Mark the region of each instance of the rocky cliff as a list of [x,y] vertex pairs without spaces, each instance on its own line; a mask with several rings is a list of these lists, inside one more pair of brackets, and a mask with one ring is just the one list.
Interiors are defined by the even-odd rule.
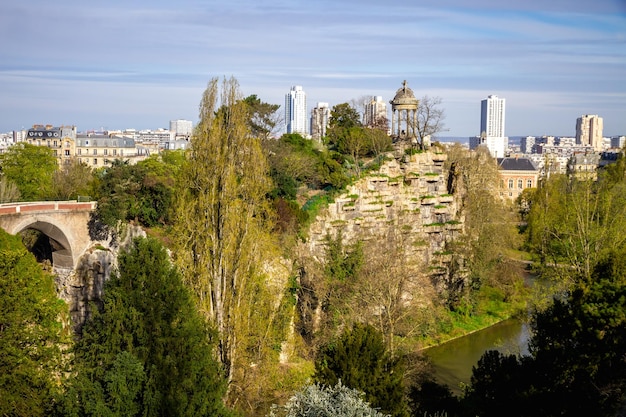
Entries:
[[[402,264],[413,266],[407,274],[412,275],[405,284],[406,299],[431,298],[464,280],[462,257],[452,255],[449,244],[460,238],[464,231],[464,220],[462,215],[460,197],[453,193],[454,178],[450,178],[445,163],[448,155],[432,151],[395,157],[390,154],[387,161],[376,172],[372,172],[351,186],[322,212],[311,226],[306,240],[299,249],[301,264],[300,272],[299,315],[299,332],[308,341],[322,324],[323,306],[328,295],[320,284],[320,269],[324,263],[329,239],[335,239],[339,236],[346,247],[356,242],[362,242],[378,250],[377,256],[404,257]],[[400,241],[401,249],[386,253],[390,236],[396,246]],[[433,300],[424,300],[423,305]],[[366,307],[375,310],[377,306]],[[373,261],[366,258],[365,263]]]

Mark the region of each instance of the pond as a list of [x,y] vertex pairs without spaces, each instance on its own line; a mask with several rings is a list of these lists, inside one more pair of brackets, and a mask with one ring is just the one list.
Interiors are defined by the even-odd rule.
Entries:
[[438,382],[448,385],[455,395],[460,395],[462,391],[462,384],[469,384],[472,372],[472,367],[476,365],[482,354],[488,350],[497,350],[505,354],[528,354],[528,344],[530,337],[530,329],[528,324],[516,319],[509,319],[479,331],[424,350],[424,354],[431,359],[435,369],[435,376]]

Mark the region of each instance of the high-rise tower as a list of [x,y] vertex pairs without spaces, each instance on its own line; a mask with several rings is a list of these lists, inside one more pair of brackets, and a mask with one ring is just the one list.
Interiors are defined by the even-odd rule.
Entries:
[[481,101],[481,121],[480,134],[488,137],[505,137],[505,99],[499,98],[495,95],[489,95],[488,98]]
[[470,139],[470,149],[474,149],[479,145],[486,145],[491,154],[495,158],[500,158],[504,157],[508,146],[508,139],[505,135],[505,99],[499,98],[495,95],[489,95],[487,99],[482,99],[481,105],[480,135]]
[[373,96],[369,101],[365,103],[365,107],[363,117],[363,124],[366,126],[378,126],[382,122],[387,123],[387,112],[386,103],[382,100],[382,96]]
[[576,144],[589,145],[593,146],[594,150],[599,152],[603,150],[603,119],[597,115],[584,115],[576,119]]
[[299,133],[304,136],[308,136],[306,95],[301,86],[292,86],[290,92],[285,95],[285,120],[287,133]]
[[329,123],[330,113],[329,104],[324,102],[318,102],[316,107],[312,109],[311,114],[311,135],[314,139],[319,140],[326,135],[326,131]]

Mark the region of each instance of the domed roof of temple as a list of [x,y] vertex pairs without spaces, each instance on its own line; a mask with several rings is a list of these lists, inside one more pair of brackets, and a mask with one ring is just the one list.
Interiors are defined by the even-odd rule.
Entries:
[[417,107],[418,101],[415,97],[413,92],[407,85],[407,81],[405,80],[402,87],[398,89],[395,96],[393,100],[389,101],[393,105],[413,105]]

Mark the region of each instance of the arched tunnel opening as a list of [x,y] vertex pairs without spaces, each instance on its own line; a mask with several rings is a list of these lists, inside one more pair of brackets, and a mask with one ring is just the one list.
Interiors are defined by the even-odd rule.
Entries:
[[23,242],[26,247],[35,257],[39,263],[45,263],[53,264],[53,252],[64,249],[58,242],[57,242],[39,230],[28,228],[19,233]]

